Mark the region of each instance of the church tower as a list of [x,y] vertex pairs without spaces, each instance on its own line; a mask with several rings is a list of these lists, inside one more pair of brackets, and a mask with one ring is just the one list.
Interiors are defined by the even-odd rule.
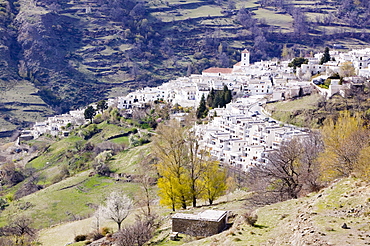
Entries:
[[241,65],[242,67],[249,66],[250,64],[250,54],[248,50],[246,49],[244,49],[241,53]]

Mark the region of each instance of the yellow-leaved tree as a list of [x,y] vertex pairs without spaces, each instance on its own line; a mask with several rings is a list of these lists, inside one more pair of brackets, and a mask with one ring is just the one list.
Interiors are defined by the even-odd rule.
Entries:
[[363,179],[367,181],[370,181],[370,146],[367,146],[361,150],[359,160],[355,170],[355,174],[357,177],[361,177]]
[[187,156],[186,146],[184,138],[186,134],[187,129],[182,127],[179,122],[171,120],[169,124],[160,124],[157,128],[157,133],[153,140],[153,147],[154,153],[159,160],[157,164],[157,170],[160,176],[158,180],[158,185],[160,189],[159,195],[161,196],[161,203],[170,206],[173,210],[180,205],[185,210],[189,202],[190,192],[188,188],[188,179],[185,168],[187,161],[185,157]]
[[[219,162],[212,161],[208,152],[200,147],[197,136],[193,133],[192,128],[181,126],[177,119],[160,124],[157,128],[156,134],[153,139],[153,152],[159,161],[156,166],[159,176],[158,180],[159,194],[161,198],[161,204],[169,207],[173,210],[180,208],[186,209],[191,203],[193,207],[197,206],[197,199],[204,198],[212,202],[218,197],[223,194],[226,188],[226,175],[219,171]],[[211,184],[215,187],[210,188]]]
[[324,179],[329,180],[339,177],[346,177],[356,173],[361,176],[362,171],[360,170],[365,168],[358,164],[363,162],[362,166],[366,166],[364,160],[368,154],[364,151],[369,148],[369,130],[364,126],[364,122],[360,115],[352,116],[348,110],[340,113],[339,117],[335,120],[331,119],[326,120],[322,129],[323,140],[325,149],[320,158],[321,166],[321,173]]
[[211,160],[207,162],[205,173],[204,171],[203,176],[203,180],[202,178],[204,188],[203,195],[203,199],[208,201],[210,205],[212,205],[215,199],[216,199],[222,195],[224,195],[227,188],[226,174],[226,170],[222,169],[220,169],[218,161],[213,161]]

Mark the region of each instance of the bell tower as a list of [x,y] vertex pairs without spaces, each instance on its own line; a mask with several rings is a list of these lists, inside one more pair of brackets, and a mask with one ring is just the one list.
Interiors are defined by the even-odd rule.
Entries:
[[241,53],[241,66],[249,66],[250,64],[250,52],[246,49],[244,49]]

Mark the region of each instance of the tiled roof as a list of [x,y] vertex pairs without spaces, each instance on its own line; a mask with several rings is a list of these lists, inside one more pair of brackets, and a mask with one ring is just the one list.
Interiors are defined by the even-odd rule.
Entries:
[[228,73],[232,73],[232,68],[224,68],[213,67],[209,68],[203,71],[202,73],[220,73],[224,74]]

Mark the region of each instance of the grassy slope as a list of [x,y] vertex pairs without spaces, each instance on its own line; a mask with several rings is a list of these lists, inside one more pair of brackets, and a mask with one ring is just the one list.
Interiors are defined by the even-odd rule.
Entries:
[[[319,94],[312,94],[314,95],[304,97],[296,100],[279,102],[266,105],[266,110],[272,113],[272,118],[276,119],[283,122],[294,124],[300,126],[307,126],[306,123],[307,123],[304,117],[304,113],[308,110],[317,108],[317,104],[320,98]],[[296,112],[303,112],[303,114],[297,117],[295,116]]]
[[353,97],[345,98],[338,95],[335,95],[331,98],[327,100],[317,94],[312,94],[312,95],[303,97],[298,99],[267,104],[265,109],[271,113],[273,118],[283,122],[309,128],[317,128],[321,126],[326,118],[335,117],[341,111],[359,112],[368,114],[370,107],[369,95],[365,87],[365,93],[356,93]]
[[[93,205],[99,205],[112,190],[119,189],[125,190],[130,196],[135,197],[135,193],[138,189],[138,184],[129,182],[119,181],[109,177],[89,176],[91,169],[81,172],[72,173],[72,176],[60,182],[53,184],[53,178],[59,174],[61,166],[68,166],[68,162],[72,158],[66,157],[66,153],[76,151],[76,143],[86,144],[88,142],[95,144],[101,143],[109,137],[126,132],[127,129],[113,125],[103,123],[97,126],[103,130],[87,141],[77,136],[71,136],[51,144],[49,148],[38,157],[27,164],[27,167],[36,169],[37,174],[34,176],[40,176],[38,183],[48,187],[23,198],[10,204],[2,214],[0,220],[0,224],[4,225],[8,216],[18,212],[28,214],[34,218],[34,223],[37,228],[45,228],[66,221],[89,217],[94,212]],[[134,148],[125,150],[112,158],[110,166],[112,170],[122,172],[134,174],[138,171],[132,166],[139,161],[138,158],[142,158],[138,153],[142,150],[147,152],[148,146],[141,146]],[[3,195],[8,194],[13,194],[21,187],[23,182],[3,192]],[[120,142],[128,143],[127,136],[111,140]],[[27,202],[32,205],[29,209],[21,210],[18,209]]]
[[[160,245],[187,245],[191,246],[204,245],[217,245],[221,246],[226,245],[288,245],[328,245],[323,243],[329,243],[329,245],[368,245],[370,242],[370,236],[369,232],[370,228],[369,220],[370,208],[370,185],[355,179],[344,179],[318,193],[313,193],[306,197],[287,201],[263,207],[257,210],[258,219],[256,227],[248,226],[242,219],[237,218],[232,228],[220,234],[200,240],[187,243],[190,239],[185,236],[182,241],[174,242],[164,240]],[[341,229],[342,224],[346,222],[350,229]]]

